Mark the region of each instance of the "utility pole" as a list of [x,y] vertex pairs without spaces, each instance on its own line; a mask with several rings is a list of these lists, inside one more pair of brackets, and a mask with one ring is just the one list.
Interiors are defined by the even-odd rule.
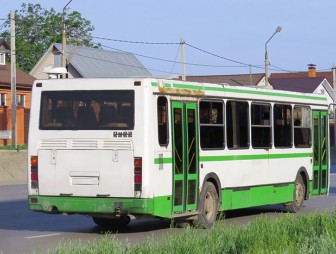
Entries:
[[11,114],[12,118],[11,121],[12,125],[11,132],[11,143],[12,147],[17,148],[16,127],[16,58],[15,37],[15,14],[12,10],[10,13],[10,26],[11,46],[10,52],[11,56]]
[[252,86],[252,66],[250,63],[249,67],[250,77],[250,86]]
[[182,60],[181,58],[182,70],[182,81],[186,81],[186,74],[185,63],[184,48],[185,40],[184,42],[183,38],[180,39],[181,52],[181,56]]
[[[72,0],[71,0],[64,6],[62,16],[62,67],[66,68],[66,27],[65,23],[66,7],[70,4]],[[66,74],[63,74],[62,77],[65,78],[66,78]]]

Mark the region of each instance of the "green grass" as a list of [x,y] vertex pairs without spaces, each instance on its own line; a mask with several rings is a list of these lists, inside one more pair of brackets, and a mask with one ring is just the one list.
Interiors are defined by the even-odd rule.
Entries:
[[147,242],[133,246],[119,242],[111,234],[107,234],[99,241],[81,245],[79,241],[61,245],[57,250],[49,253],[65,254],[72,253],[104,254],[109,253],[151,253],[155,254],[160,253],[188,253],[193,254],[202,253],[202,254],[219,253],[301,253],[307,254],[314,253],[336,253],[336,211],[334,212],[299,216],[290,214],[286,214],[275,219],[265,216],[261,216],[248,224],[243,226],[229,225],[224,220],[220,221],[210,230],[205,230],[193,228],[188,228],[176,233],[171,233],[169,237],[158,242],[150,238]]
[[16,151],[23,150],[27,150],[27,145],[17,145],[17,148],[12,147],[14,146],[8,145],[3,145],[5,146],[0,146],[0,150],[18,150]]

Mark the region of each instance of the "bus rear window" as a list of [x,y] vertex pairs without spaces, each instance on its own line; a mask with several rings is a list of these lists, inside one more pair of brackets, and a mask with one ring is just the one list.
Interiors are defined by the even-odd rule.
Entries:
[[134,129],[134,90],[100,91],[48,91],[42,92],[41,101],[40,117],[39,128],[45,130],[99,130],[108,129],[129,130]]

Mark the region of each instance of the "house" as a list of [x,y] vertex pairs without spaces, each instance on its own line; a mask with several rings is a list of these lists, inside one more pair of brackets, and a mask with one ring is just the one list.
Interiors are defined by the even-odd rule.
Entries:
[[[11,64],[6,62],[6,56],[10,49],[6,42],[0,38],[0,145],[5,145],[10,144],[10,132],[12,124],[11,121],[12,96],[11,89]],[[16,71],[16,101],[17,111],[16,115],[17,123],[17,143],[21,145],[23,144],[27,144],[28,130],[29,113],[31,98],[31,93],[32,85],[35,79],[35,78],[31,76],[17,68]]]
[[[308,67],[308,71],[306,72],[297,72],[277,73],[273,73],[271,74],[269,79],[282,78],[292,78],[311,77],[321,77],[326,78],[329,83],[331,87],[336,88],[335,85],[336,80],[335,80],[333,71],[316,71],[316,65],[312,64],[309,64]],[[336,71],[336,69],[333,68],[334,71]]]
[[326,78],[320,77],[300,77],[296,78],[274,78],[270,79],[270,83],[273,88],[279,90],[291,91],[295,92],[310,93],[319,94],[323,94],[327,95],[327,99],[329,104],[333,103],[335,99],[334,92],[332,88]]
[[[316,66],[312,64],[308,64],[308,72],[288,73],[272,73],[269,79],[270,83],[274,88],[274,89],[291,91],[307,93],[324,94],[327,96],[328,103],[331,104],[336,102],[335,92],[331,84],[334,83],[333,74],[332,72],[316,72]],[[335,139],[336,134],[335,115],[335,107],[331,106],[329,110],[329,115],[330,141],[333,146],[336,146]]]
[[[323,94],[327,95],[327,99],[330,104],[336,101],[334,90],[331,82],[333,82],[332,76],[332,72],[319,72],[321,73],[316,72],[316,66],[312,64],[308,64],[308,72],[288,73],[272,73],[269,79],[270,84],[274,89],[292,91],[296,92],[309,93]],[[327,73],[329,75],[322,76]]]
[[[68,78],[103,78],[126,77],[147,77],[152,75],[139,60],[131,53],[111,51],[102,49],[90,48],[80,46],[66,45],[66,58],[68,74]],[[45,72],[48,68],[50,69],[56,67],[61,67],[62,59],[62,44],[58,43],[53,43],[48,49],[30,72],[29,74],[38,79],[47,79],[49,75]]]
[[[206,83],[228,84],[238,86],[264,86],[265,84],[265,74],[263,73],[259,73],[257,74],[248,74],[226,75],[214,75],[192,76],[186,76],[186,81],[188,81]],[[177,79],[182,80],[182,76]]]

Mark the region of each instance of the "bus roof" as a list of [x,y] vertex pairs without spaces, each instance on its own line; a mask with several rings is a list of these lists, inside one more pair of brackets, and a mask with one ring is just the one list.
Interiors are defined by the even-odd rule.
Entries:
[[175,96],[208,97],[217,97],[243,99],[247,99],[271,101],[277,102],[278,101],[292,103],[292,102],[299,103],[317,105],[323,105],[328,106],[328,101],[326,96],[322,94],[317,94],[294,92],[280,90],[270,89],[262,87],[251,87],[235,86],[227,84],[204,83],[184,81],[169,79],[138,77],[133,77],[131,78],[91,78],[69,79],[60,79],[38,80],[34,81],[34,88],[39,84],[43,84],[44,88],[41,90],[77,90],[82,89],[87,90],[100,89],[120,89],[134,87],[140,84],[135,85],[135,81],[139,81],[152,89],[154,93],[167,94]]

